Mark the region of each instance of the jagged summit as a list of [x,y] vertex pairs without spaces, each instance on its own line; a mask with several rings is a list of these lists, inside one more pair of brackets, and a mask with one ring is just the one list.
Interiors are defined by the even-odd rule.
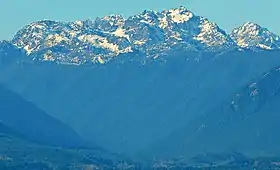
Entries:
[[167,11],[163,11],[163,13],[167,14],[173,22],[177,23],[181,23],[186,22],[195,16],[194,15],[194,14],[186,8],[182,6],[178,8],[174,8]]
[[252,23],[246,23],[242,26],[233,30],[232,34],[229,35],[215,23],[212,22],[206,18],[196,15],[185,7],[180,5],[180,7],[158,12],[150,10],[146,10],[139,14],[126,18],[120,15],[111,15],[103,17],[99,17],[94,20],[63,22],[44,20],[32,23],[20,30],[15,36],[11,42],[18,47],[24,49],[29,56],[33,59],[63,63],[77,64],[90,63],[104,63],[121,54],[134,53],[140,54],[149,58],[153,58],[166,55],[174,49],[181,51],[189,51],[198,52],[202,51],[211,52],[219,52],[231,49],[243,48],[250,49],[279,49],[279,37],[264,28]]
[[234,29],[231,34],[232,39],[241,47],[251,49],[263,49],[267,50],[278,49],[280,48],[280,37],[271,32],[266,28],[264,28],[257,24],[252,22],[246,22],[241,26]]

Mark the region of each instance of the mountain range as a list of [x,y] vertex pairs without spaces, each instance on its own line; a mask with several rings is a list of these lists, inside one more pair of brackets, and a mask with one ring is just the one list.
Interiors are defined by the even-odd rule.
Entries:
[[[158,158],[170,159],[183,157],[189,159],[197,155],[212,153],[216,154],[237,152],[254,157],[279,154],[280,148],[278,144],[280,140],[277,135],[278,124],[279,100],[280,37],[257,24],[248,22],[228,33],[206,18],[198,16],[183,7],[158,12],[146,10],[142,13],[125,19],[119,15],[111,15],[93,20],[66,22],[43,20],[32,23],[19,30],[11,41],[0,41],[0,80],[1,85],[0,107],[7,110],[10,96],[17,96],[12,109],[19,108],[0,113],[2,124],[13,130],[42,144],[70,147],[77,146],[84,148],[97,149],[104,148],[114,153],[129,155],[133,158],[147,160]],[[17,121],[28,121],[28,126],[23,126]],[[68,137],[58,138],[62,134],[68,134]],[[42,134],[50,135],[42,138]]]
[[85,64],[98,63],[102,64],[120,55],[132,53],[154,59],[160,56],[165,56],[176,49],[176,51],[190,51],[198,53],[202,51],[213,52],[221,52],[238,49],[241,50],[274,50],[280,48],[280,37],[266,29],[254,23],[248,22],[241,26],[234,29],[232,33],[228,34],[216,24],[205,18],[196,15],[184,7],[181,7],[159,12],[147,10],[140,14],[132,16],[126,19],[119,15],[112,15],[91,20],[68,22],[64,22],[45,20],[32,23],[26,26],[17,32],[11,42],[17,47],[23,49],[30,58],[43,61],[48,61],[67,64]]

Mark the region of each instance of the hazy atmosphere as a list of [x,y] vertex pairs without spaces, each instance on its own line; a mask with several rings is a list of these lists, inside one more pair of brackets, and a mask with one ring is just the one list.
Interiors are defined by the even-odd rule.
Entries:
[[1,30],[0,35],[0,170],[185,170],[280,170],[280,164],[280,41],[279,0],[237,0],[233,1],[221,0],[151,1],[147,0],[135,1],[122,0],[116,1],[101,0],[97,1],[87,0],[72,1],[60,0],[7,0],[3,0],[0,7]]

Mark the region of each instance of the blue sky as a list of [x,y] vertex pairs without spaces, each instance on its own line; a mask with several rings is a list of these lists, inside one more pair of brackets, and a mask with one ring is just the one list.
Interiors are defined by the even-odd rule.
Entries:
[[23,26],[37,20],[48,19],[66,21],[77,20],[94,19],[97,17],[115,13],[116,14],[121,14],[127,17],[131,15],[141,13],[144,9],[159,10],[168,9],[174,7],[185,6],[197,15],[205,16],[212,21],[216,22],[219,26],[229,32],[235,27],[242,24],[247,21],[255,22],[267,28],[280,36],[280,17],[279,12],[280,4],[280,0],[200,0],[138,0],[134,1],[130,0],[1,0],[0,13],[1,28],[0,35],[0,40],[5,39],[9,39]]

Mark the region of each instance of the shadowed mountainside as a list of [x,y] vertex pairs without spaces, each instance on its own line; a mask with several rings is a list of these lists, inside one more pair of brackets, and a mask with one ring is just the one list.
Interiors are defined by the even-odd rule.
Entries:
[[278,133],[280,116],[279,113],[280,108],[279,104],[280,100],[280,71],[278,66],[270,71],[263,74],[257,77],[230,97],[224,102],[212,110],[198,117],[184,128],[173,133],[173,134],[161,141],[158,141],[148,149],[146,151],[149,156],[152,153],[156,155],[162,155],[169,157],[181,155],[182,156],[188,156],[209,153],[218,153],[240,151],[245,154],[253,156],[262,156],[275,155],[279,154],[280,149],[279,145],[280,139]]
[[52,145],[67,147],[78,147],[86,146],[86,142],[75,132],[70,128],[60,122],[36,107],[33,103],[26,101],[16,93],[12,92],[2,85],[0,85],[0,121],[5,125],[13,129],[18,133],[22,135],[35,142]]
[[233,52],[216,55],[209,53],[201,55],[189,53],[175,53],[166,57],[166,61],[160,60],[152,60],[143,64],[132,56],[122,56],[105,65],[87,67],[60,65],[45,63],[30,63],[20,62],[12,64],[5,64],[1,66],[0,81],[7,86],[35,104],[54,117],[69,125],[83,137],[114,152],[134,154],[188,125],[193,119],[213,109],[226,100],[240,88],[269,69],[277,66],[280,60],[278,51],[254,52]]

